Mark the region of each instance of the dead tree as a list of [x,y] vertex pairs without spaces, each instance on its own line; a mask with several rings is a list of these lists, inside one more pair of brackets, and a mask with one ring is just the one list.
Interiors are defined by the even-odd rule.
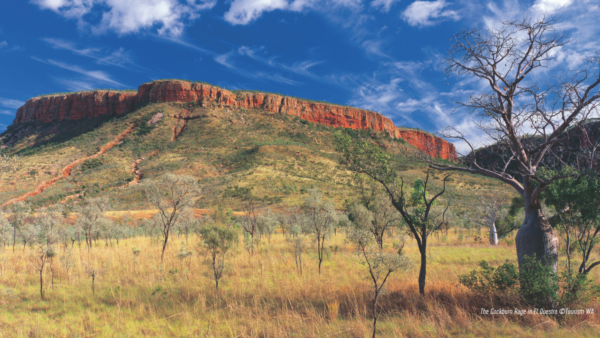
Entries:
[[[428,157],[429,166],[437,170],[466,172],[494,178],[511,186],[523,197],[525,218],[516,236],[517,253],[520,267],[526,256],[533,256],[538,260],[556,269],[558,260],[558,239],[549,221],[543,213],[540,201],[540,193],[551,183],[566,176],[560,174],[549,176],[542,175],[539,168],[552,166],[555,170],[565,165],[564,156],[584,155],[577,148],[565,149],[569,145],[572,127],[582,127],[588,120],[596,115],[600,96],[599,87],[600,79],[598,54],[588,57],[579,71],[556,77],[544,86],[530,79],[534,70],[546,67],[554,60],[555,51],[570,42],[564,34],[556,31],[553,20],[543,19],[504,22],[500,28],[482,31],[478,29],[464,30],[451,38],[453,44],[446,59],[447,73],[460,75],[484,81],[488,88],[485,92],[472,95],[469,99],[457,103],[457,108],[465,108],[478,118],[477,126],[494,142],[493,146],[481,148],[469,141],[468,137],[452,126],[441,133],[443,137],[463,140],[470,148],[470,155],[462,157],[463,166],[454,165]],[[579,172],[569,176],[575,176],[583,174]]]

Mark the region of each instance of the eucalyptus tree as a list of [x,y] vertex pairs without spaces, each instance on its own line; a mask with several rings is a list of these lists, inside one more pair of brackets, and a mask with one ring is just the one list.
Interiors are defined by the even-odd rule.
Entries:
[[378,308],[378,301],[391,274],[397,271],[407,271],[415,264],[407,257],[403,255],[401,249],[397,252],[386,252],[379,244],[375,242],[375,238],[372,233],[364,229],[355,227],[347,229],[347,240],[355,246],[354,253],[362,258],[362,262],[368,269],[370,278],[372,282],[373,292],[373,301],[372,305],[373,319],[373,327],[372,338],[376,337],[376,327],[379,313]]
[[89,252],[92,246],[94,236],[98,234],[102,228],[107,226],[105,225],[110,221],[105,217],[105,213],[109,210],[110,206],[108,197],[100,197],[96,198],[88,197],[83,202],[77,209],[78,215],[76,222],[76,226],[79,227],[85,236],[86,244]]
[[[543,69],[552,66],[559,50],[571,42],[564,32],[558,31],[554,19],[540,18],[503,22],[499,28],[463,30],[451,37],[452,44],[445,61],[448,75],[455,74],[485,85],[486,89],[458,103],[457,107],[471,112],[477,119],[476,126],[496,144],[490,147],[480,147],[472,142],[472,138],[453,127],[448,127],[441,136],[463,140],[470,149],[470,154],[461,158],[462,166],[426,157],[429,167],[444,171],[460,171],[494,178],[512,187],[523,199],[525,218],[517,233],[516,245],[520,269],[526,256],[531,256],[556,271],[558,259],[558,239],[552,226],[542,209],[540,194],[555,181],[565,177],[561,174],[543,177],[538,173],[541,167],[551,168],[558,172],[565,163],[598,162],[598,155],[585,146],[586,142],[570,142],[570,138],[579,130],[585,137],[586,123],[592,118],[598,116],[598,107],[600,103],[600,56],[595,53],[584,58],[576,70],[554,76],[543,84],[536,77]],[[582,175],[580,171],[567,175],[573,178]]]
[[31,255],[30,259],[34,264],[36,270],[39,274],[40,288],[40,295],[42,299],[45,299],[44,287],[44,273],[48,262],[50,262],[50,267],[52,275],[52,285],[54,278],[54,272],[52,268],[53,259],[56,255],[55,244],[58,240],[58,229],[62,222],[61,218],[57,217],[51,213],[42,213],[32,220],[32,226],[35,232],[33,243],[35,250]]
[[225,267],[226,257],[233,252],[238,240],[238,233],[233,229],[220,225],[211,225],[200,230],[201,241],[200,244],[201,248],[205,249],[208,255],[207,263],[212,269],[212,277],[215,283],[216,289],[218,291],[219,283],[224,273]]
[[450,204],[450,199],[441,197],[446,193],[447,176],[443,179],[442,186],[431,198],[429,194],[429,173],[424,180],[419,179],[415,181],[412,188],[407,187],[405,180],[400,174],[402,170],[399,163],[395,161],[391,154],[387,153],[378,146],[365,139],[357,141],[352,139],[347,135],[339,131],[335,133],[337,149],[343,154],[342,165],[353,172],[366,175],[380,183],[394,207],[400,214],[408,229],[409,234],[416,240],[420,255],[419,290],[421,295],[425,294],[427,251],[427,245],[429,236],[443,227],[447,220],[447,214]]
[[161,262],[164,262],[164,255],[172,229],[176,227],[180,217],[185,210],[193,207],[195,200],[200,191],[198,184],[197,179],[191,176],[183,175],[165,174],[155,180],[149,180],[142,184],[141,188],[147,201],[155,207],[158,211],[157,222],[160,227],[162,238],[162,243]]
[[7,243],[10,243],[11,237],[11,227],[4,213],[0,210],[0,241],[2,244],[3,249],[5,247]]
[[302,221],[303,231],[313,237],[316,242],[317,246],[318,272],[321,273],[321,267],[325,253],[325,241],[330,236],[334,226],[337,224],[339,216],[334,207],[333,201],[329,199],[323,199],[322,192],[317,189],[310,189],[302,207],[302,211],[304,216]]
[[10,225],[13,229],[13,251],[14,253],[17,234],[27,223],[27,218],[31,217],[31,209],[29,205],[25,202],[20,201],[12,204],[8,207],[9,216],[8,219]]

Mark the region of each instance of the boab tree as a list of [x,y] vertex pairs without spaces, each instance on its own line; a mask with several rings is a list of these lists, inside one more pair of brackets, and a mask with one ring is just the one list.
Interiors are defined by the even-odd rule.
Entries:
[[[442,132],[442,136],[463,140],[470,148],[470,154],[462,158],[464,167],[450,164],[428,158],[429,166],[434,169],[466,172],[494,178],[511,186],[523,197],[525,217],[515,239],[520,269],[526,256],[533,256],[539,261],[550,266],[556,271],[558,258],[558,239],[549,221],[543,213],[539,194],[553,182],[561,178],[579,176],[581,172],[566,175],[558,174],[544,178],[537,173],[540,167],[564,167],[565,156],[570,156],[572,161],[581,163],[586,152],[580,148],[580,143],[568,150],[573,131],[585,129],[585,123],[598,112],[600,75],[598,66],[600,59],[597,54],[584,60],[580,69],[563,76],[554,77],[544,86],[532,79],[536,69],[548,67],[555,58],[556,52],[571,41],[562,33],[555,30],[555,21],[545,18],[534,20],[526,18],[520,21],[506,21],[497,29],[480,30],[476,29],[460,31],[451,38],[453,43],[446,58],[447,72],[482,80],[489,89],[479,94],[474,94],[467,100],[458,103],[458,108],[465,108],[478,118],[477,126],[496,143],[490,147],[477,149],[460,130],[450,127]],[[589,157],[586,162],[598,160]]]
[[164,255],[168,242],[171,231],[179,221],[179,219],[184,211],[192,207],[195,201],[194,198],[199,193],[199,189],[197,179],[193,177],[185,175],[164,174],[158,180],[150,180],[144,183],[141,187],[144,193],[146,200],[158,210],[158,215],[156,219],[160,226],[163,242],[162,241],[161,263],[164,259]]

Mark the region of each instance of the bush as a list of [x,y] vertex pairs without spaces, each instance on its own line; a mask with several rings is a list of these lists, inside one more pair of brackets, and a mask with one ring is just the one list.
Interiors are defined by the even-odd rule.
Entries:
[[505,291],[516,288],[519,280],[518,277],[519,277],[517,269],[513,264],[507,261],[502,265],[497,268],[492,268],[486,261],[482,261],[479,263],[480,271],[474,270],[468,274],[459,276],[459,282],[471,290],[483,294],[491,294],[500,291]]
[[474,270],[467,274],[459,276],[460,283],[481,296],[491,296],[501,303],[508,304],[514,302],[512,296],[517,296],[516,301],[522,304],[539,308],[554,308],[559,305],[563,307],[571,307],[588,303],[600,293],[600,286],[592,284],[585,273],[574,276],[567,271],[559,278],[558,274],[554,272],[552,268],[543,264],[532,257],[526,257],[523,262],[521,274],[519,274],[517,267],[508,261],[497,268],[492,267],[485,261],[479,262],[480,270]]

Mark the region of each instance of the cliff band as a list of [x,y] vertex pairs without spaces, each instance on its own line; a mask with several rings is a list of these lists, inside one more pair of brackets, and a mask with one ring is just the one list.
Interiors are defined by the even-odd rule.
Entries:
[[387,132],[391,137],[404,139],[410,144],[432,156],[455,161],[457,157],[454,145],[442,139],[418,130],[402,129],[395,126],[391,120],[378,113],[361,109],[330,104],[312,102],[274,94],[247,92],[236,94],[224,89],[206,84],[172,80],[142,84],[136,92],[96,91],[31,98],[18,110],[13,125],[34,122],[50,123],[111,115],[122,115],[132,111],[140,104],[167,102],[200,102],[204,105],[215,103],[223,107],[254,109],[263,109],[273,113],[282,113],[296,116],[309,121],[330,126],[357,129],[371,129],[382,132]]

